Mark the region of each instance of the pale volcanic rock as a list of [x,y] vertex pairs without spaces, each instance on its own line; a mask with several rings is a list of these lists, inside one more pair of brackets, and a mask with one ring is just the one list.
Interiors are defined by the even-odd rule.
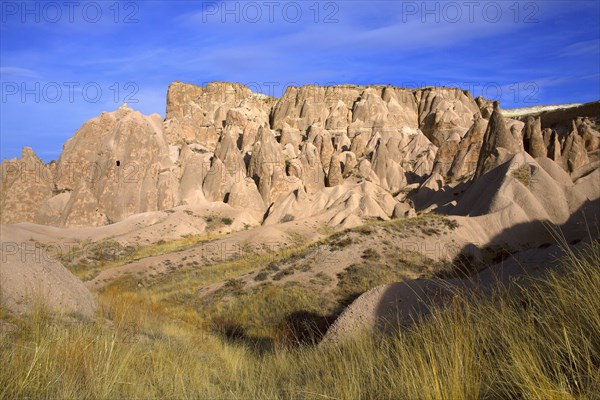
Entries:
[[565,223],[572,213],[577,209],[587,200],[573,189],[573,184],[568,176],[561,172],[557,165],[548,158],[543,157],[537,161],[524,151],[510,156],[508,160],[473,183],[458,203],[457,208],[452,212],[461,215],[476,216],[501,214],[512,216],[505,218],[502,222],[511,226],[528,221],[549,221],[555,224]]
[[454,140],[448,140],[443,142],[442,146],[438,149],[432,170],[432,174],[440,174],[443,176],[447,176],[449,171],[456,156],[459,150],[459,142]]
[[489,119],[490,118],[493,111],[493,101],[488,100],[480,96],[474,99],[476,103],[479,108],[481,117],[485,119]]
[[270,204],[281,192],[285,183],[285,168],[284,157],[281,148],[277,142],[270,129],[266,127],[261,127],[258,132],[257,139],[254,145],[248,168],[248,176],[254,179],[257,184],[258,189],[265,204]]
[[542,134],[544,143],[544,146],[548,149],[550,145],[553,130],[549,128],[547,128],[542,130]]
[[249,123],[253,123],[257,133],[258,127],[269,123],[269,109],[263,101],[258,99],[252,92],[251,95],[242,99],[240,103],[237,107],[228,109],[225,118],[225,126],[230,125],[236,125],[241,127],[244,131]]
[[292,176],[300,178],[302,177],[302,172],[303,168],[300,159],[296,158],[292,159],[291,159],[286,162],[286,173],[288,176]]
[[223,201],[231,189],[232,185],[243,180],[246,175],[246,168],[243,158],[236,145],[236,141],[232,134],[228,131],[224,131],[216,147],[210,170],[208,171],[203,184],[203,189],[206,199],[210,201]]
[[[533,130],[537,128],[536,119],[533,117],[529,116],[526,121],[525,124],[523,131],[523,138],[522,138],[524,145],[524,150],[528,152],[530,152],[530,143]],[[541,120],[539,126],[541,130]]]
[[360,134],[355,136],[354,136],[351,142],[351,144],[350,151],[354,153],[357,157],[361,157],[365,154],[365,150],[367,142],[365,138],[366,135]]
[[306,131],[310,125],[319,124],[332,133],[340,134],[346,131],[349,138],[353,138],[358,132],[371,133],[372,127],[379,127],[404,125],[417,128],[417,106],[414,96],[410,90],[386,86],[368,86],[342,85],[326,87],[308,85],[301,87],[288,87],[282,98],[278,102],[271,113],[272,129],[281,130],[286,124],[301,131]]
[[563,162],[561,155],[561,145],[556,131],[552,131],[548,148],[547,154],[549,158],[558,163],[562,166]]
[[566,137],[562,153],[563,165],[568,172],[572,172],[590,162],[589,161],[583,138],[579,134],[575,122],[573,122],[572,129],[568,136]]
[[530,144],[530,149],[529,153],[535,158],[540,157],[545,157],[547,154],[547,152],[541,130],[541,126],[538,119],[536,124],[536,128],[532,133]]
[[251,121],[246,124],[242,134],[242,138],[240,146],[240,150],[245,153],[251,152],[253,145],[256,140],[256,136],[261,125],[258,122]]
[[332,155],[334,151],[334,148],[331,136],[329,132],[318,125],[311,125],[308,131],[308,136],[307,141],[315,146],[321,162],[326,172],[328,170]]
[[79,185],[75,187],[69,198],[62,213],[60,226],[71,227],[99,226],[109,224],[113,221],[108,217],[106,209],[102,206],[98,199],[94,194],[85,181],[81,181]]
[[419,176],[424,176],[430,174],[432,170],[438,148],[418,129],[414,134],[410,133],[405,137],[408,141],[408,144],[401,149],[403,167],[406,171],[410,171]]
[[165,125],[165,133],[170,144],[185,140],[199,143],[213,149],[216,144],[221,130],[227,122],[234,123],[243,128],[250,122],[263,123],[267,121],[270,108],[270,102],[255,94],[247,87],[238,83],[220,82],[212,82],[203,87],[174,81],[169,87],[167,95],[167,105]]
[[113,112],[104,112],[99,115],[87,121],[76,131],[74,135],[65,142],[57,164],[60,172],[58,173],[56,185],[58,190],[71,190],[83,179],[89,181],[94,180],[94,175],[98,173],[97,168],[97,164],[104,142],[114,131],[119,119],[128,112],[129,108],[121,107]]
[[541,119],[539,118],[530,117],[527,118],[523,132],[523,136],[524,148],[531,156],[535,158],[540,157],[545,157],[547,152],[542,133],[541,126]]
[[299,154],[299,150],[294,146],[289,143],[284,146],[283,147],[282,151],[287,164],[288,161],[292,159],[296,159]]
[[[331,186],[344,186],[369,182],[394,195],[411,183],[426,189],[440,177],[456,180],[469,176],[481,168],[480,174],[501,164],[523,148],[522,131],[529,137],[528,150],[540,157],[546,155],[561,162],[578,177],[590,173],[585,165],[586,149],[598,148],[596,122],[584,117],[576,119],[576,137],[552,130],[541,133],[538,120],[534,125],[503,117],[498,108],[490,113],[492,103],[482,98],[474,100],[467,91],[448,88],[428,88],[413,90],[381,85],[361,86],[353,85],[288,87],[280,100],[250,91],[248,87],[236,83],[214,82],[202,87],[175,81],[168,89],[166,121],[156,114],[145,116],[125,106],[87,121],[66,144],[58,162],[47,165],[28,156],[31,164],[54,178],[30,190],[11,183],[10,171],[3,166],[2,201],[3,221],[32,221],[46,224],[76,226],[111,224],[135,214],[175,208],[181,205],[204,207],[227,203],[233,207],[249,209],[258,221],[271,204],[295,191],[313,196]],[[343,226],[352,226],[359,217],[349,215]],[[596,161],[597,155],[591,153],[587,160]],[[561,137],[566,151],[560,152]],[[256,205],[257,193],[263,201]],[[491,117],[490,124],[481,114]]]
[[331,108],[331,110],[325,122],[325,129],[335,132],[337,131],[341,132],[345,132],[348,126],[352,119],[352,115],[351,110],[342,100],[338,100],[335,106]]
[[430,175],[419,187],[416,193],[411,196],[411,200],[421,209],[425,207],[436,192],[440,192],[445,185],[445,181],[443,177],[440,173],[435,172]]
[[364,159],[359,162],[357,172],[357,176],[366,180],[375,183],[379,186],[380,180],[376,173],[373,171],[371,163],[368,159]]
[[367,156],[371,156],[372,154],[375,150],[378,144],[382,139],[382,137],[379,131],[378,130],[375,134],[371,136],[370,140],[366,143],[364,154]]
[[395,206],[392,214],[392,218],[409,218],[414,217],[416,216],[416,212],[412,203],[413,202],[398,202]]
[[483,140],[489,121],[475,114],[473,125],[469,129],[459,144],[457,153],[453,160],[447,175],[456,180],[474,173],[477,163]]
[[179,175],[179,197],[182,203],[192,205],[204,202],[205,198],[202,186],[205,179],[211,167],[211,159],[213,155],[205,150],[192,145],[188,145],[184,144],[181,149],[179,157],[179,162],[181,166],[181,171]]
[[336,186],[342,184],[343,180],[342,176],[342,172],[340,166],[340,159],[338,153],[334,153],[331,157],[330,164],[328,169],[327,178],[327,186],[330,187]]
[[411,90],[387,86],[383,88],[381,96],[386,104],[388,113],[386,120],[386,125],[391,127],[398,128],[405,127],[413,129],[418,128],[418,107],[415,96]]
[[357,102],[355,102],[352,112],[352,122],[360,121],[362,127],[367,127],[371,128],[378,127],[382,127],[386,121],[387,117],[387,108],[383,99],[375,89],[371,88],[367,88],[363,92]]
[[340,154],[340,159],[343,165],[342,176],[345,178],[349,177],[357,165],[358,164],[356,155],[350,151],[346,151]]
[[280,143],[282,145],[292,144],[297,150],[300,147],[303,139],[301,131],[297,129],[291,128],[286,122],[282,129]]
[[345,132],[343,132],[335,137],[334,139],[335,145],[335,150],[339,152],[347,151],[351,150],[352,142]]
[[320,344],[321,347],[346,342],[363,334],[391,334],[429,314],[434,307],[439,308],[450,300],[462,288],[468,287],[468,282],[460,279],[417,279],[380,285],[360,295],[336,320],[328,330]]
[[[477,178],[490,169],[502,162],[502,156],[504,153],[513,154],[518,153],[522,145],[512,135],[507,127],[499,107],[499,102],[494,102],[494,110],[488,124],[483,140],[483,144],[479,156],[475,173],[475,178]],[[497,149],[505,149],[502,152]]]
[[105,211],[109,220],[114,222],[136,213],[158,210],[175,206],[179,203],[177,180],[172,178],[176,175],[174,162],[171,158],[171,151],[162,130],[160,115],[145,116],[126,107],[122,107],[115,112],[117,121],[113,128],[105,137],[100,147],[95,163],[103,174],[93,180],[89,188]]
[[325,89],[312,85],[307,86],[299,87],[288,86],[283,96],[279,100],[271,112],[271,127],[276,130],[281,130],[285,123],[295,129],[305,132],[310,125],[317,123],[325,124],[329,112],[325,103]]
[[301,174],[299,177],[302,181],[305,191],[310,194],[318,191],[325,187],[325,175],[323,165],[322,167],[320,156],[315,145],[305,141],[300,158]]
[[233,182],[229,180],[228,172],[223,161],[215,156],[211,162],[211,166],[203,183],[202,188],[205,198],[209,201],[224,201],[225,195],[229,190]]
[[235,208],[243,209],[248,212],[258,221],[262,221],[266,210],[266,208],[262,198],[253,180],[248,177],[246,177],[241,180],[234,183],[231,187],[227,204]]
[[332,227],[341,226],[349,218],[378,218],[386,220],[390,218],[397,203],[388,192],[370,182],[364,182],[359,184],[346,184],[323,189],[316,193],[310,195],[302,190],[291,192],[275,201],[269,210],[264,224],[274,224],[286,220],[292,219],[296,220],[311,217],[317,217]]
[[57,175],[41,160],[35,154],[31,148],[23,147],[20,159],[4,160],[1,167],[2,168],[0,201],[1,223],[6,224],[35,220],[41,206],[53,196],[54,182]]
[[388,191],[394,194],[400,191],[406,184],[406,178],[404,174],[404,170],[401,165],[390,157],[390,152],[387,144],[391,142],[384,143],[382,140],[380,140],[374,153],[371,160],[372,168],[373,172],[379,177],[379,185]]
[[38,211],[34,220],[39,224],[46,225],[60,226],[64,223],[62,217],[65,209],[71,197],[71,191],[65,191],[67,192],[62,192],[52,197],[42,204]]
[[35,250],[36,242],[9,242],[9,238],[3,237],[3,244],[0,253],[2,260],[2,266],[0,270],[0,304],[4,309],[17,314],[32,312],[41,304],[52,313],[77,313],[88,317],[92,317],[97,307],[94,297],[81,281],[74,276],[60,263],[50,258],[48,254]]
[[524,151],[523,132],[525,126],[524,122],[515,119],[509,118],[504,118],[504,120],[506,127],[510,133],[513,139],[513,141],[518,149],[518,151]]
[[[105,113],[85,123],[65,144],[57,165],[61,172],[57,176],[55,189],[58,193],[69,192],[72,198],[65,202],[65,208],[60,218],[52,217],[54,221],[61,219],[62,223],[72,226],[92,225],[115,222],[133,214],[172,207],[179,202],[178,184],[173,157],[173,150],[167,143],[162,130],[162,121],[159,115],[144,116],[124,105],[112,113]],[[54,206],[60,202],[53,202]]]
[[[348,137],[352,140],[357,136],[362,135],[364,139],[365,143],[369,142],[373,134],[373,129],[369,127],[363,127],[361,121],[350,122],[346,131]],[[376,133],[380,133],[384,128],[378,128]]]
[[579,134],[584,139],[584,143],[586,150],[590,152],[600,149],[600,132],[593,128],[591,122],[589,118],[577,118],[576,122]]
[[328,129],[342,130],[347,128],[349,118],[348,114],[344,115],[343,107],[339,104],[341,100],[346,110],[350,110],[354,102],[360,94],[361,90],[358,86],[334,86],[326,87],[310,85],[300,87],[288,86],[284,94],[273,108],[271,115],[272,129],[281,130],[286,122],[291,127],[305,132],[311,124],[320,123]]
[[451,134],[456,133],[463,137],[473,122],[472,118],[473,114],[481,114],[478,105],[469,93],[458,89],[446,88],[427,88],[417,90],[416,95],[418,101],[419,119],[419,127],[426,137],[431,140],[433,144],[439,147]]
[[[543,234],[548,229],[547,223],[567,226],[570,231],[576,224],[587,225],[580,222],[568,223],[586,204],[600,197],[600,168],[596,168],[589,174],[573,184],[569,175],[558,164],[546,157],[533,158],[525,152],[510,155],[506,162],[474,181],[451,211],[459,225],[452,237],[458,239],[464,234],[469,235],[471,241],[492,239],[499,248],[528,249],[547,254],[547,248],[536,248],[550,237],[551,233]],[[486,269],[471,280],[461,279],[418,279],[379,286],[363,294],[348,307],[328,330],[321,345],[336,343],[362,333],[377,333],[392,334],[430,313],[432,305],[437,309],[450,305],[455,294],[476,289],[478,294],[495,292],[498,283],[503,284],[510,282],[513,277],[533,272],[548,261],[550,257],[546,257],[543,261],[536,264],[534,269],[527,269],[528,262],[521,264],[522,258],[508,259],[495,266],[495,270]],[[436,189],[441,186],[436,183],[429,188]],[[560,259],[552,253],[551,258]],[[481,239],[486,233],[488,239]],[[589,235],[589,230],[581,233]],[[434,181],[441,180],[437,176]]]

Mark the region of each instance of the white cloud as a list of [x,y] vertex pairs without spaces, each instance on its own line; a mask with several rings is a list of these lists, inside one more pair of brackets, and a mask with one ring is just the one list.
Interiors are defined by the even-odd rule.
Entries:
[[566,57],[571,57],[575,56],[584,55],[596,54],[600,53],[600,39],[593,40],[583,41],[571,44],[563,49],[559,56]]
[[16,67],[0,67],[0,76],[7,77],[5,76],[15,77],[34,78],[38,78],[39,74],[31,69]]

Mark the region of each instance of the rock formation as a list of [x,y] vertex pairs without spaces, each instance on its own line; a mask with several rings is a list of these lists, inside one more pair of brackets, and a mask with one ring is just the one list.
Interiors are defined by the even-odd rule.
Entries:
[[590,162],[589,161],[583,138],[579,134],[575,122],[573,122],[572,129],[568,136],[566,138],[562,153],[563,166],[567,169],[568,172],[572,172]]
[[[234,83],[212,82],[203,87],[175,81],[168,88],[165,121],[157,114],[145,116],[124,105],[114,112],[105,112],[85,123],[65,145],[58,161],[46,165],[26,147],[20,160],[5,160],[2,165],[2,192],[0,196],[2,223],[32,222],[67,227],[105,225],[120,221],[134,214],[168,209],[184,205],[199,207],[215,202],[248,210],[258,222],[284,198],[318,195],[329,188],[344,191],[355,185],[367,182],[394,196],[418,187],[422,193],[430,193],[436,187],[483,174],[523,148],[536,158],[547,156],[563,165],[568,172],[583,171],[586,164],[599,158],[594,152],[600,145],[597,120],[590,117],[574,119],[572,130],[565,133],[549,128],[542,132],[545,117],[523,121],[503,117],[498,105],[482,98],[473,99],[469,92],[450,88],[427,88],[412,90],[383,85],[361,86],[353,85],[288,87],[280,100],[254,93],[246,86]],[[385,213],[388,218],[394,213],[392,207]]]
[[169,87],[167,95],[167,104],[165,124],[165,133],[169,144],[174,144],[180,141],[190,141],[199,143],[209,148],[213,148],[217,142],[221,132],[226,123],[230,125],[234,124],[243,129],[252,122],[256,123],[254,131],[244,133],[248,135],[254,134],[260,125],[268,123],[269,97],[252,93],[249,88],[241,84],[224,82],[212,82],[203,87],[174,81]]
[[36,220],[38,211],[47,200],[58,194],[53,183],[56,178],[54,173],[55,165],[45,165],[35,154],[31,148],[24,147],[20,159],[4,160],[2,166],[0,203],[1,223],[6,224]]
[[87,317],[91,317],[96,307],[96,303],[92,295],[83,283],[70,273],[63,265],[51,258],[50,254],[33,242],[24,242],[20,243],[4,238],[0,252],[0,256],[2,260],[2,268],[0,268],[0,304],[4,309],[17,314],[35,311],[35,307],[42,304],[51,312],[66,313],[78,313]]
[[330,164],[328,169],[327,178],[327,186],[330,187],[340,185],[343,181],[340,165],[339,155],[335,152],[331,157]]
[[519,152],[520,148],[519,144],[512,135],[507,127],[498,102],[494,102],[494,110],[490,118],[483,140],[483,144],[480,152],[474,177],[476,179],[488,170],[499,164],[506,153],[513,154]]
[[529,117],[526,122],[524,129],[523,140],[524,145],[524,149],[534,158],[541,157],[545,157],[547,153],[546,147],[542,133],[541,126],[541,119],[539,118]]
[[284,184],[285,174],[285,167],[283,154],[270,129],[261,126],[258,132],[257,138],[254,144],[248,168],[248,176],[254,179],[263,200],[266,204],[270,204],[271,200],[277,197],[280,193]]
[[488,120],[475,115],[473,124],[459,143],[456,155],[453,159],[450,169],[446,174],[453,179],[458,179],[461,177],[470,175],[474,173],[476,167],[483,141],[484,136],[488,125]]
[[433,144],[439,147],[448,139],[454,137],[459,140],[463,137],[473,122],[472,118],[474,114],[480,115],[480,111],[478,105],[469,93],[458,89],[444,88],[427,88],[417,91],[416,95],[418,100],[419,108],[419,127],[427,137],[431,140]]

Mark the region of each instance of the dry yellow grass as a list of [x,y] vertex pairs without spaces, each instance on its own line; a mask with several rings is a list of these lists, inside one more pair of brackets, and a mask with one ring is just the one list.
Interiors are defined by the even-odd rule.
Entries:
[[[66,252],[59,259],[72,273],[84,281],[90,280],[103,270],[121,266],[143,258],[155,256],[183,250],[214,239],[223,235],[207,234],[209,235],[189,235],[176,240],[166,242],[160,241],[149,245],[138,247],[132,247],[124,246],[113,240],[106,240],[94,243],[83,243],[80,248],[76,248],[72,251]],[[96,262],[89,263],[88,257],[94,258]]]
[[[195,398],[228,399],[232,398],[385,399],[472,399],[477,398],[580,399],[600,397],[600,247],[596,241],[584,255],[571,255],[564,262],[560,274],[552,274],[522,286],[501,290],[489,299],[458,298],[450,308],[435,311],[430,317],[391,337],[382,338],[363,336],[347,343],[320,349],[304,346],[258,354],[245,344],[230,343],[197,327],[193,319],[183,320],[170,315],[170,305],[160,300],[117,291],[105,294],[101,314],[96,321],[86,321],[73,316],[55,320],[42,310],[21,321],[13,321],[17,327],[11,332],[2,332],[0,356],[0,398]],[[194,310],[199,320],[203,319],[202,310]]]

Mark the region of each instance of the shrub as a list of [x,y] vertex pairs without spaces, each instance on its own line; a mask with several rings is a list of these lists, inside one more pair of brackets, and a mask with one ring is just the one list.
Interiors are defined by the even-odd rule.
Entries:
[[269,278],[269,273],[265,271],[262,271],[258,273],[254,278],[255,281],[263,281]]
[[289,214],[285,214],[280,220],[281,223],[284,223],[294,221],[295,217],[296,216]]
[[364,251],[361,257],[366,260],[373,260],[373,261],[381,259],[379,254],[376,250],[369,248],[365,250]]
[[223,217],[222,219],[221,217],[221,222],[225,225],[230,225],[234,222],[233,221],[231,218],[227,217]]

